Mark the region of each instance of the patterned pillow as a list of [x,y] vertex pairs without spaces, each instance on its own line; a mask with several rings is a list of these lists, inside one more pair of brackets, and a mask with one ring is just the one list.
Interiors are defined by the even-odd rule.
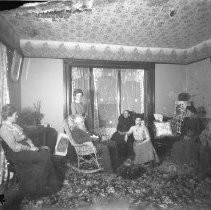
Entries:
[[167,136],[173,136],[172,130],[170,122],[154,122],[154,132],[155,130],[154,137],[157,138],[161,138]]
[[161,114],[154,114],[154,117],[157,122],[162,122],[163,120],[163,115]]

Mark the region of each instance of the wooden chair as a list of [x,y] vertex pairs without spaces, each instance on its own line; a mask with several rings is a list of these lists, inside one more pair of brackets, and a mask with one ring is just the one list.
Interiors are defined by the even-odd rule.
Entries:
[[[68,119],[65,119],[63,125],[65,132],[69,137],[69,140],[71,144],[74,148],[76,152],[77,156],[77,168],[73,166],[71,167],[74,169],[80,172],[85,173],[92,173],[97,172],[102,170],[98,161],[97,151],[95,147],[92,142],[86,142],[82,144],[77,144],[73,138],[71,132],[70,125],[69,127]],[[96,169],[82,169],[82,166],[88,167],[92,164]]]
[[12,173],[14,174],[13,177],[14,180],[17,181],[17,179],[15,167],[14,163],[10,160],[9,159],[7,155],[9,149],[10,149],[3,139],[0,136],[0,144],[2,147],[4,151],[5,157],[7,161],[7,177],[5,185],[5,189],[9,188],[8,187],[8,186],[10,179],[10,174]]

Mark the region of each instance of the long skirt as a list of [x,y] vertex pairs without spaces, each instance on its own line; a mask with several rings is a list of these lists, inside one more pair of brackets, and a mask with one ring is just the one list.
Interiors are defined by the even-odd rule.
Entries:
[[136,141],[134,141],[133,147],[135,154],[134,164],[141,164],[146,163],[152,161],[159,162],[159,159],[155,150],[151,142],[151,141],[142,142]]
[[100,163],[104,170],[104,171],[109,172],[115,172],[118,165],[118,160],[116,144],[114,142],[110,141],[103,141],[101,142],[94,142],[94,146],[96,147],[97,151],[101,157],[99,160]]
[[111,139],[111,141],[115,142],[117,146],[118,160],[118,166],[119,166],[128,158],[132,160],[134,160],[134,156],[135,156],[133,149],[133,144],[134,140],[133,135],[130,135],[128,138],[127,142],[124,140],[125,136],[126,135],[120,135],[117,130],[112,136]]
[[58,175],[53,163],[52,156],[48,151],[42,149],[37,152],[31,151],[27,151],[15,152],[11,151],[8,153],[8,157],[15,165],[20,187],[20,192],[25,195],[23,196],[38,197],[48,195],[57,192],[60,188],[62,183]]
[[120,135],[117,130],[112,136],[111,139],[111,141],[116,142],[117,146],[118,158],[118,163],[119,161],[118,165],[120,165],[126,160],[128,151],[127,144],[125,140],[124,139],[125,135]]

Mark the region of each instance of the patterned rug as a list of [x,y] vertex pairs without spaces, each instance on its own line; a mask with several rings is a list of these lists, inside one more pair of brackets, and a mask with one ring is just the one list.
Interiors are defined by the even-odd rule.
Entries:
[[190,167],[186,166],[180,167],[166,160],[160,165],[154,168],[150,167],[146,167],[146,171],[138,179],[125,179],[115,174],[100,172],[92,174],[85,174],[74,171],[69,164],[65,175],[65,179],[61,191],[54,195],[42,198],[38,200],[23,200],[22,205],[24,210],[33,207],[46,208],[91,209],[120,209],[146,209],[192,209],[193,205],[195,209],[210,209],[211,205],[210,201],[211,195],[211,184],[210,179],[203,179],[197,176]]

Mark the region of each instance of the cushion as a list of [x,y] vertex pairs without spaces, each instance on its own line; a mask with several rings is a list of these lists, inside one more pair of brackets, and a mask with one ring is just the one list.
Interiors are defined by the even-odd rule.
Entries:
[[157,138],[161,138],[167,136],[173,136],[172,130],[170,122],[154,122],[154,137]]
[[161,122],[163,121],[163,115],[161,114],[154,114],[154,117],[156,121]]

